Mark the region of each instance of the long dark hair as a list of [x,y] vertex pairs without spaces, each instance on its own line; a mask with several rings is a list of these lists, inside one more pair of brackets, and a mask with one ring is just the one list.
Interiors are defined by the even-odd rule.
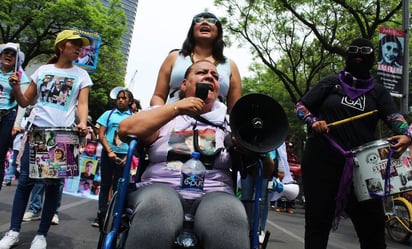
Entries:
[[191,22],[191,25],[187,34],[187,36],[182,46],[181,53],[185,56],[191,55],[195,46],[196,41],[195,43],[193,28],[195,24],[195,23],[193,19],[197,17],[211,18],[209,17],[215,18],[219,21],[215,24],[218,30],[218,34],[216,39],[213,43],[213,47],[212,52],[214,58],[221,63],[223,63],[227,60],[223,53],[224,48],[226,45],[224,41],[223,40],[223,33],[222,24],[218,18],[213,14],[209,12],[203,12],[194,16]]
[[118,97],[120,93],[124,93],[129,99],[129,103],[128,104],[129,108],[130,108],[134,101],[134,97],[132,92],[130,90],[126,89],[123,89],[118,92],[116,97]]

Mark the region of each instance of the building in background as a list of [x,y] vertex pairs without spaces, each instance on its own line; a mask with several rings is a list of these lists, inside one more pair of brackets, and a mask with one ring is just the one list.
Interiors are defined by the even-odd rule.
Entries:
[[[123,35],[122,40],[121,50],[124,55],[125,63],[127,65],[129,54],[132,37],[134,28],[134,25],[136,14],[138,4],[138,0],[121,0],[123,8],[125,12],[127,19],[126,28],[127,26],[127,32]],[[105,7],[109,6],[109,4],[110,0],[101,0],[101,2]]]

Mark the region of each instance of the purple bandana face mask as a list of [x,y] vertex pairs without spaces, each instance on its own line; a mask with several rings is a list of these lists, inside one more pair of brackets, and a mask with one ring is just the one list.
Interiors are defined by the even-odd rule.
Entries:
[[358,79],[353,76],[344,69],[338,75],[339,79],[339,83],[342,88],[343,92],[351,99],[353,100],[366,93],[373,89],[374,85],[375,86],[372,75],[369,79],[364,80],[362,79]]

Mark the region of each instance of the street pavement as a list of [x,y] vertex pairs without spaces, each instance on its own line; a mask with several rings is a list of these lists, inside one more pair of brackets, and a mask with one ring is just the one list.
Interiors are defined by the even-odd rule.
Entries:
[[[90,226],[90,222],[96,217],[97,201],[67,195],[63,195],[62,204],[60,208],[60,225],[53,225],[50,230],[47,239],[48,245],[47,249],[87,249],[96,248],[99,235],[98,229]],[[304,233],[304,209],[298,206],[295,214],[278,213],[273,210],[269,211],[269,216],[266,229],[267,228],[271,233],[267,249],[303,249],[304,241],[303,237]],[[331,233],[328,249],[359,249],[358,241],[351,222],[347,219],[343,219],[340,224],[339,229],[335,232]],[[2,237],[9,228],[10,217],[13,197],[17,182],[13,182],[13,185],[9,187],[3,187],[0,193],[0,234]],[[23,222],[21,231],[20,242],[14,249],[28,249],[38,227],[39,221]],[[405,245],[393,242],[388,239],[388,249],[410,249],[412,246],[412,241]]]

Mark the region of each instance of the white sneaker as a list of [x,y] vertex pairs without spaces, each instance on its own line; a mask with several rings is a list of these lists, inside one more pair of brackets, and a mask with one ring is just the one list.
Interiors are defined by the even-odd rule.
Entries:
[[59,218],[57,214],[54,214],[54,215],[51,222],[52,225],[59,225]]
[[265,231],[261,230],[263,231],[260,231],[259,236],[258,234],[259,240],[259,244],[263,244],[265,237]]
[[9,231],[8,231],[0,241],[0,249],[10,249],[12,246],[16,245],[19,241],[19,232],[16,232],[11,230]]
[[44,235],[36,235],[31,243],[31,245],[30,249],[45,249],[47,248],[47,244],[46,239]]
[[40,218],[40,214],[38,213],[34,213],[30,211],[27,212],[26,211],[23,217],[23,221],[27,221],[26,222],[30,221],[39,220]]

